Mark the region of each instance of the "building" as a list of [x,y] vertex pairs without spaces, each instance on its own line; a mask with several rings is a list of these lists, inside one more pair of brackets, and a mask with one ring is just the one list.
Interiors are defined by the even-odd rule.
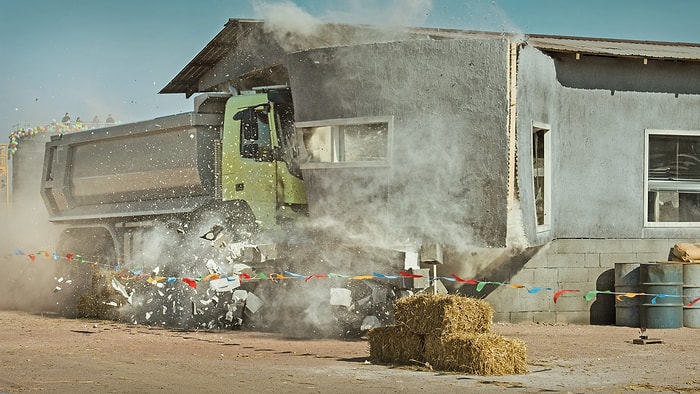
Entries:
[[[231,19],[220,32],[160,93],[241,92],[256,86],[286,84],[293,92],[298,136],[305,146],[306,163],[302,165],[311,216],[333,218],[328,229],[368,243],[397,244],[410,240],[444,245],[444,262],[438,275],[497,282],[476,290],[474,285],[448,282],[457,291],[486,297],[496,311],[495,320],[588,323],[614,323],[614,299],[608,294],[591,301],[583,298],[585,291],[613,289],[615,262],[666,260],[673,244],[698,240],[700,231],[700,45],[433,29],[382,30],[366,26],[326,25],[311,27],[306,32],[280,30],[262,21]],[[568,290],[554,303],[551,290]],[[523,285],[532,292],[502,283]]]

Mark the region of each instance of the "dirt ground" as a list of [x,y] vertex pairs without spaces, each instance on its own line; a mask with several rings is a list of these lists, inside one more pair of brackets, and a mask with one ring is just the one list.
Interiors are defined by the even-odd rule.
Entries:
[[367,340],[315,340],[288,338],[276,334],[245,331],[177,331],[103,321],[66,319],[54,316],[11,311],[0,311],[0,393],[31,392],[61,393],[126,392],[153,393],[159,392],[354,393],[396,392],[419,393],[475,392],[484,393],[508,392],[517,393],[557,392],[590,393],[700,392],[700,351],[699,330],[691,328],[648,330],[649,338],[661,339],[664,343],[639,345],[631,343],[639,334],[638,329],[610,326],[496,324],[493,330],[505,336],[520,338],[527,344],[529,374],[506,376],[474,376],[439,372],[426,369],[374,364],[369,359],[369,346]]

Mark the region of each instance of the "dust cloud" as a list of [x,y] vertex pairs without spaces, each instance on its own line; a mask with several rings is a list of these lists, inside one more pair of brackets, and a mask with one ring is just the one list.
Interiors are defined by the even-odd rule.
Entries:
[[[464,201],[465,190],[476,186],[465,183],[476,174],[489,172],[490,168],[469,168],[464,160],[454,159],[464,155],[463,147],[475,142],[459,134],[450,134],[450,144],[444,144],[436,139],[425,139],[424,130],[429,129],[440,136],[465,119],[452,115],[450,104],[443,111],[424,113],[414,119],[402,119],[401,138],[393,138],[393,152],[409,152],[394,156],[388,173],[378,170],[383,176],[359,175],[355,179],[344,175],[341,182],[314,179],[327,193],[314,203],[324,208],[323,216],[314,217],[311,227],[330,239],[342,239],[349,243],[369,245],[412,251],[422,244],[440,243],[451,247],[450,254],[458,263],[450,269],[459,274],[469,276],[479,273],[494,260],[517,255],[525,245],[518,201],[508,205],[507,251],[482,245],[470,226],[464,225],[474,220],[473,211],[481,207],[478,202]],[[318,18],[309,15],[291,2],[258,2],[258,8],[269,32],[274,32],[284,48],[290,36],[324,34],[330,43],[334,34],[347,34],[335,41],[343,44],[382,43],[405,37],[405,27],[424,25],[433,13],[451,16],[450,28],[516,33],[520,30],[494,2],[477,0],[448,5],[438,2],[415,0],[383,2],[356,1],[346,2]],[[400,101],[417,91],[430,88],[420,76],[406,76],[404,85],[384,88],[386,95],[376,100],[390,106],[401,106]],[[340,72],[336,79],[342,82],[352,80],[369,85],[380,85],[386,81],[368,81],[371,75],[354,75],[350,65],[347,74]],[[371,25],[374,30],[328,30],[321,25],[327,22]],[[377,264],[371,261],[357,269],[364,270],[379,269]],[[298,19],[279,17],[286,15],[304,15]],[[441,75],[438,67],[426,74]],[[331,84],[323,88],[328,90],[339,89]],[[436,158],[448,158],[439,161],[439,168],[435,168]],[[440,179],[435,178],[435,171],[440,171]],[[492,197],[505,199],[505,195]],[[390,196],[386,202],[382,196]]]
[[[133,284],[119,296],[122,317],[136,324],[180,325],[204,323],[204,328],[213,328],[224,321],[233,322],[243,315],[234,298],[223,300],[205,284],[194,290],[178,279],[185,277],[202,277],[215,272],[230,275],[241,272],[270,274],[299,269],[296,273],[304,276],[331,273],[361,275],[387,271],[388,267],[401,268],[405,251],[415,251],[416,244],[438,242],[469,246],[474,234],[462,224],[459,212],[443,209],[453,199],[458,198],[464,185],[458,182],[441,184],[429,194],[421,187],[434,182],[432,173],[408,173],[408,168],[431,168],[435,155],[444,156],[456,155],[461,142],[446,148],[411,156],[411,160],[426,161],[408,166],[398,165],[390,170],[392,195],[414,197],[392,202],[396,212],[412,213],[408,215],[388,215],[384,201],[375,201],[372,221],[360,222],[341,233],[335,232],[344,225],[329,215],[319,218],[309,226],[295,228],[313,243],[296,242],[299,234],[290,235],[285,256],[266,261],[249,257],[244,251],[256,246],[231,242],[224,246],[202,241],[182,243],[178,235],[178,225],[157,227],[138,235],[138,252],[129,263],[120,268],[149,275],[177,278],[175,283]],[[240,286],[262,300],[263,308],[246,316],[251,327],[279,331],[301,336],[326,336],[356,330],[365,314],[391,319],[391,311],[384,308],[398,295],[392,288],[378,286],[374,281],[349,281],[344,278],[303,279],[249,281]],[[20,249],[27,253],[53,249],[61,228],[50,224],[38,191],[43,150],[38,148],[34,171],[21,175],[31,183],[14,189],[12,209],[1,211],[0,250],[4,255],[0,269],[0,308],[39,311],[55,309],[62,290],[54,292],[65,279],[57,269],[62,262],[40,257],[33,263],[25,256],[13,255],[12,250]],[[283,47],[318,45],[319,39],[331,46],[334,40],[324,28],[326,22],[358,23],[379,26],[381,33],[358,34],[349,41],[356,43],[388,42],[404,34],[396,27],[422,25],[433,8],[433,2],[426,0],[405,0],[386,3],[366,1],[343,2],[345,8],[327,11],[322,17],[311,16],[292,2],[254,2],[256,9],[265,20],[267,30],[275,36]],[[349,287],[353,293],[353,311],[341,310],[329,304],[330,290],[339,287]],[[451,121],[443,113],[415,120],[416,130],[404,130],[409,136],[424,126],[447,128]],[[362,186],[354,189],[362,194],[347,198],[362,200],[383,193],[386,183],[364,180]],[[441,169],[451,179],[459,179],[465,169],[453,164]],[[324,246],[339,239],[350,244],[364,244],[363,248]],[[415,149],[415,139],[407,138],[396,149]],[[204,234],[209,226],[186,229],[194,234]],[[202,310],[203,318],[195,323],[192,317]],[[213,308],[207,313],[208,307],[217,303],[229,309]],[[483,259],[470,265],[477,268],[485,264]],[[31,151],[20,148],[18,159]],[[338,193],[346,185],[332,185]],[[348,215],[341,206],[338,218]],[[119,293],[121,286],[111,284]],[[240,267],[249,262],[251,267]]]
[[[14,172],[14,176],[10,176],[12,191],[8,207],[5,198],[6,189],[0,189],[3,194],[0,209],[0,296],[0,309],[24,310],[34,312],[57,310],[57,304],[61,299],[62,293],[55,289],[70,286],[62,282],[57,264],[50,258],[46,258],[41,251],[53,252],[53,248],[59,229],[48,222],[48,216],[39,192],[43,154],[43,140],[41,136],[35,136],[22,142],[17,154],[8,161],[10,173]],[[30,253],[35,255],[35,262],[29,258]],[[21,167],[22,171],[13,170]],[[24,255],[17,254],[20,250]]]

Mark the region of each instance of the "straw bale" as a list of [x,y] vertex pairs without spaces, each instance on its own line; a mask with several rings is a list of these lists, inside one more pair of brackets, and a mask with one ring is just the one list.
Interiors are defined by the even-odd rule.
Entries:
[[405,326],[398,325],[392,326],[374,327],[368,331],[368,340],[370,348],[370,358],[384,363],[403,364],[408,364],[413,360],[422,360],[424,349],[424,338],[409,331]]
[[89,288],[81,294],[78,295],[77,307],[78,317],[111,320],[117,320],[119,316],[117,308],[109,304],[114,302],[118,299],[110,284],[113,273],[111,272],[92,269],[91,274]]
[[440,336],[431,336],[426,338],[424,359],[437,370],[461,372],[468,374],[487,376],[496,375],[503,375],[524,374],[528,372],[526,362],[526,346],[524,342],[515,338],[507,338],[495,333],[460,333]]
[[464,332],[487,332],[491,330],[493,310],[489,304],[484,300],[456,295],[444,294],[420,294],[398,299],[395,305],[395,317],[398,323],[404,324],[414,333],[424,335],[437,335]]

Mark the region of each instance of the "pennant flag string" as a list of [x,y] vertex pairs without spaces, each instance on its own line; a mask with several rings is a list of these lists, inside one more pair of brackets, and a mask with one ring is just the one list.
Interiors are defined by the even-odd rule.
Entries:
[[[179,281],[186,283],[190,287],[196,290],[198,281],[204,283],[223,277],[216,273],[212,273],[202,277],[186,277],[182,278],[158,276],[154,273],[144,273],[142,268],[123,269],[119,266],[115,266],[85,260],[79,253],[67,253],[62,256],[57,253],[46,250],[42,250],[35,253],[26,253],[19,249],[14,249],[12,255],[19,256],[25,256],[32,262],[36,262],[37,258],[41,256],[51,260],[58,261],[64,259],[70,261],[108,267],[122,273],[121,279],[145,279],[147,283],[162,286],[162,282],[173,284]],[[222,276],[229,281],[271,280],[275,282],[290,279],[303,279],[306,283],[313,279],[333,279],[338,278],[350,280],[362,280],[381,279],[390,280],[412,278],[424,278],[424,275],[402,270],[398,275],[392,275],[376,272],[369,275],[351,275],[335,273],[321,274],[300,274],[288,271],[281,273],[268,273],[261,272],[251,275],[243,272],[237,273],[233,276]],[[489,285],[506,287],[514,289],[523,289],[529,294],[535,294],[545,291],[554,291],[553,300],[555,304],[566,293],[582,293],[581,289],[562,289],[556,290],[552,287],[544,286],[529,286],[521,284],[470,279],[465,279],[453,273],[448,276],[427,277],[431,284],[438,280],[443,280],[475,286],[476,292],[481,292]],[[670,298],[688,298],[689,296],[674,294],[634,292],[614,292],[610,290],[592,290],[584,293],[583,298],[587,301],[592,301],[600,294],[614,295],[616,300],[621,301],[625,298],[632,298],[646,295],[652,304],[657,304],[659,299]],[[700,296],[689,301],[685,306],[693,306],[700,301]]]

